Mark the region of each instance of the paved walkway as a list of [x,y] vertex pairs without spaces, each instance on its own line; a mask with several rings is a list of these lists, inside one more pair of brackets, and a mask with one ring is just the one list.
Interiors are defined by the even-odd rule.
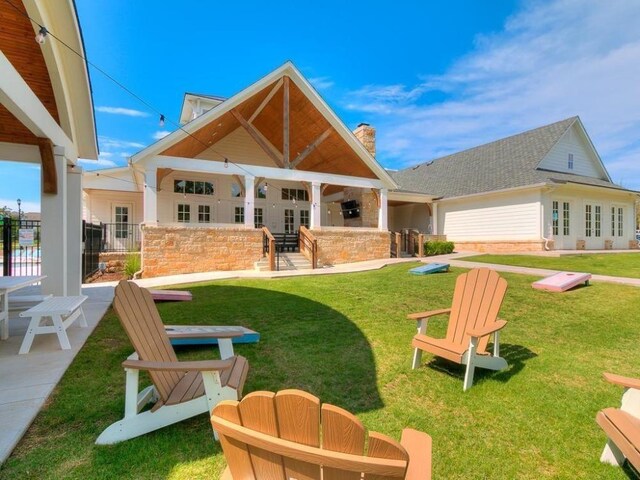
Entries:
[[[25,355],[17,354],[29,321],[12,315],[10,325],[10,339],[0,342],[0,463],[6,459],[25,432],[72,361],[110,305],[113,297],[113,288],[117,282],[83,285],[83,293],[90,296],[84,307],[89,328],[71,327],[68,331],[72,349],[68,351],[60,350],[56,335],[37,336],[29,354]],[[197,273],[136,280],[138,284],[145,287],[155,287],[239,278],[278,278],[300,276],[350,273],[380,269],[387,265],[419,261],[426,263],[437,261],[449,263],[453,266],[464,268],[489,267],[498,271],[540,276],[547,276],[557,272],[552,270],[464,261],[465,256],[477,255],[477,253],[457,253],[448,255],[418,259],[414,258],[386,259],[340,265],[314,270],[270,272],[244,271]],[[593,275],[592,280],[636,286],[640,286],[640,279]],[[37,293],[36,291],[28,292],[24,289],[24,294]]]
[[[17,355],[22,342],[30,319],[18,317],[16,311],[10,318],[9,339],[0,342],[0,463],[4,462],[23,435],[70,364],[112,302],[113,286],[100,286],[83,290],[83,294],[90,296],[83,306],[89,328],[81,328],[75,323],[67,330],[72,350],[61,350],[56,335],[36,335],[29,354]],[[40,287],[33,287],[29,289],[21,289],[21,294],[37,294]]]

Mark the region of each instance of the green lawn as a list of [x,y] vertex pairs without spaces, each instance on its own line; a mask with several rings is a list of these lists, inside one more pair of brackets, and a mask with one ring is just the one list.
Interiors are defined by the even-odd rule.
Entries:
[[493,255],[489,254],[465,257],[461,260],[489,263],[569,271],[584,272],[597,274],[624,277],[640,278],[640,254],[632,253],[617,253],[615,254],[589,254],[569,255],[558,257],[547,257],[531,255]]
[[[606,438],[593,419],[602,407],[619,405],[622,390],[603,381],[603,370],[637,377],[640,355],[637,323],[640,300],[637,288],[598,283],[561,294],[532,290],[533,277],[505,274],[510,286],[500,316],[510,321],[502,333],[502,351],[511,367],[503,372],[476,371],[476,383],[470,391],[462,393],[463,368],[424,354],[422,367],[412,372],[410,342],[415,325],[404,317],[409,312],[449,306],[455,278],[461,271],[419,277],[406,273],[415,264],[404,264],[364,273],[271,280],[235,280],[191,287],[194,302],[160,305],[163,320],[170,323],[243,324],[261,332],[261,343],[236,348],[252,364],[245,390],[301,388],[355,413],[368,428],[399,438],[402,427],[409,426],[429,433],[433,438],[434,478],[439,479],[617,479],[628,478],[622,470],[598,462]],[[124,376],[120,364],[132,351],[116,317],[109,312],[84,347],[15,451],[0,469],[0,479],[160,479],[218,478],[225,464],[219,445],[214,443],[206,414],[119,445],[96,447],[93,442],[100,432],[123,414]],[[211,358],[208,347],[180,350],[180,358]],[[444,332],[443,321],[432,332]]]

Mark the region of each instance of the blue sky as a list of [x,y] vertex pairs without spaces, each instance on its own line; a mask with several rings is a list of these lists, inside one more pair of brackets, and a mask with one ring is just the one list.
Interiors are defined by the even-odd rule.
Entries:
[[[176,2],[76,0],[88,58],[171,119],[177,121],[184,91],[231,96],[286,61],[291,59],[351,129],[363,120],[377,127],[379,160],[386,168],[401,168],[572,116],[580,115],[614,181],[640,190],[640,28],[640,2],[629,0],[610,2],[589,0],[513,1],[383,2],[323,2],[300,9],[300,2],[217,2],[188,0]],[[91,72],[101,157],[98,162],[81,162],[88,169],[124,165],[129,156],[173,128],[170,122],[161,130],[157,115],[97,72]],[[0,176],[11,174],[19,180],[2,188],[0,203],[16,208],[14,199],[20,197],[30,206],[39,202],[38,170],[0,163]]]

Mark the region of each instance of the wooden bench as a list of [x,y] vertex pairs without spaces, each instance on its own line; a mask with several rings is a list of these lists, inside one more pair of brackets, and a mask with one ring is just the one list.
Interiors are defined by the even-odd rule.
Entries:
[[[87,324],[81,305],[87,300],[88,296],[80,295],[82,296],[60,297],[52,297],[37,305],[19,314],[22,317],[29,317],[31,318],[26,334],[19,351],[19,354],[25,354],[29,352],[35,335],[55,333],[58,337],[62,350],[72,349],[66,331],[69,326],[77,319],[80,318],[80,325],[85,328]],[[44,318],[50,318],[53,325],[40,325]]]
[[280,252],[289,251],[295,251],[298,247],[299,242],[299,238],[298,231],[294,233],[274,233],[273,235],[276,243],[276,247]]
[[320,405],[319,399],[308,393],[297,390],[284,390],[277,393],[261,391],[248,394],[240,401],[222,401],[212,411],[211,422],[220,440],[228,466],[221,478],[226,480],[345,479],[374,479],[379,480],[396,479],[431,480],[431,436],[409,428],[403,430],[401,442],[375,432],[367,433],[358,418],[345,410],[329,404]]
[[601,462],[621,467],[626,459],[636,470],[640,469],[640,380],[621,376],[605,372],[604,376],[607,381],[623,387],[624,391],[621,408],[607,408],[598,412],[596,420],[608,437],[608,441],[601,456]]

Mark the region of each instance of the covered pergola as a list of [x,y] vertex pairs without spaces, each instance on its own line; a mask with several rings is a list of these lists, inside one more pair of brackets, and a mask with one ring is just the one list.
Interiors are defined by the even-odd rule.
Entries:
[[[148,225],[158,224],[157,201],[156,196],[162,179],[175,170],[242,177],[245,208],[244,225],[253,228],[254,191],[257,182],[271,179],[300,182],[308,189],[311,207],[310,226],[312,230],[321,227],[320,209],[322,198],[349,187],[363,189],[375,196],[378,209],[377,229],[387,231],[387,196],[389,188],[395,188],[395,183],[362,144],[332,111],[292,63],[288,62],[233,97],[219,104],[207,112],[131,158],[131,166],[144,175],[146,184],[144,190],[144,222]],[[261,149],[264,158],[249,158],[241,152],[219,152],[216,145],[241,128]]]
[[[42,172],[41,195],[41,238],[42,274],[47,276],[42,285],[43,292],[58,295],[78,295],[81,287],[81,235],[82,203],[81,168],[77,166],[78,158],[97,159],[97,147],[91,94],[86,63],[75,51],[84,57],[84,47],[73,0],[14,0],[10,3],[0,1],[0,16],[3,20],[0,32],[0,160],[39,164]],[[54,32],[62,32],[65,41],[75,52],[50,37],[42,44],[35,41],[40,25],[49,26]]]

